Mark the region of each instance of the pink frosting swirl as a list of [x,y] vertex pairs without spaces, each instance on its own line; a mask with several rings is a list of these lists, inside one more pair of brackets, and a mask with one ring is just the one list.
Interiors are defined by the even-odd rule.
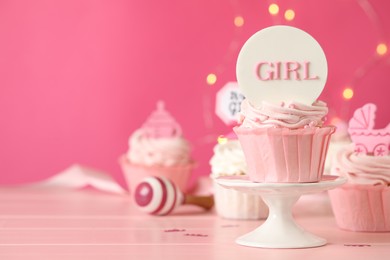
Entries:
[[352,145],[339,151],[335,160],[335,164],[332,168],[332,173],[337,175],[346,177],[350,183],[354,184],[373,185],[385,185],[390,186],[390,156],[380,156],[358,155],[356,152],[355,154],[353,145]]
[[308,127],[322,127],[324,120],[324,118],[328,112],[328,109],[326,103],[318,100],[311,105],[305,105],[300,103],[294,102],[286,104],[276,105],[263,101],[261,106],[257,108],[253,107],[247,100],[243,100],[241,107],[241,122],[243,127],[254,128],[279,127],[294,129]]

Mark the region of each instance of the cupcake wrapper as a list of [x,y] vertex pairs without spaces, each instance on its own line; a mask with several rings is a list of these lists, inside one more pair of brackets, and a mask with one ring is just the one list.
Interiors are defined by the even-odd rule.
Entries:
[[125,155],[120,157],[119,162],[126,179],[127,183],[130,188],[130,192],[133,192],[137,186],[144,178],[152,176],[160,177],[161,176],[165,177],[169,179],[184,193],[188,191],[188,183],[191,176],[192,171],[196,164],[194,162],[184,165],[180,165],[168,167],[160,166],[145,166],[141,165],[133,164],[129,162]]
[[341,187],[328,191],[337,225],[342,229],[354,231],[377,232],[390,232],[390,187],[382,185],[378,186],[360,185],[346,184]]
[[257,182],[292,182],[296,183],[307,182],[318,182],[321,178],[323,174],[325,158],[331,134],[335,131],[335,127],[330,127],[298,129],[294,130],[282,128],[263,128],[251,129],[239,127],[234,128],[242,147],[248,166],[248,173],[250,180]]
[[219,185],[214,181],[214,198],[216,211],[218,215],[224,218],[231,219],[246,220],[250,220],[265,219],[268,215],[268,207],[263,201],[260,196],[244,193],[237,191],[225,188]]

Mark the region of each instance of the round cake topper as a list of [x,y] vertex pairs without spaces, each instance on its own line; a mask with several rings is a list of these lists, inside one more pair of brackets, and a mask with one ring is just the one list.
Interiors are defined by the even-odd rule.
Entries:
[[327,77],[327,61],[324,52],[318,42],[309,34],[299,29],[292,27],[279,25],[266,28],[259,31],[249,38],[242,48],[237,59],[236,71],[238,84],[242,92],[252,105],[256,107],[260,106],[262,101],[278,104],[282,102],[288,102],[292,101],[310,105],[316,100],[321,93],[325,85]]

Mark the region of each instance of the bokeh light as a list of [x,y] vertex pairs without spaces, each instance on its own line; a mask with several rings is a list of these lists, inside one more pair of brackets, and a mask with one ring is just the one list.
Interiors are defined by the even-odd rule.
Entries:
[[387,52],[387,45],[385,43],[381,43],[377,45],[376,51],[378,55],[385,55]]
[[343,92],[343,98],[347,100],[349,100],[353,97],[354,93],[353,89],[349,87],[348,87],[344,89]]
[[330,124],[332,125],[336,125],[340,123],[341,122],[343,121],[338,117],[334,117],[330,120]]
[[241,16],[236,16],[234,20],[234,25],[237,27],[242,27],[244,24],[244,18]]
[[295,14],[294,10],[290,9],[288,9],[287,11],[286,9],[284,16],[287,21],[291,21],[295,18]]
[[217,76],[215,74],[211,73],[207,75],[206,81],[208,85],[213,85],[215,84],[217,80]]
[[277,15],[279,12],[279,6],[276,4],[271,4],[268,9],[269,13],[272,15]]
[[218,144],[223,144],[227,143],[228,139],[222,135],[220,136],[218,136],[217,140]]

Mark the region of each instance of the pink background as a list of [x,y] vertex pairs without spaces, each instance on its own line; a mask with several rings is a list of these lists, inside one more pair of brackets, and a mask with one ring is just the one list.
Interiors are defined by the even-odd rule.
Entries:
[[[127,141],[130,134],[139,127],[154,108],[157,100],[164,99],[167,108],[181,124],[186,137],[192,142],[194,158],[200,163],[194,176],[209,175],[209,162],[217,136],[230,131],[214,113],[215,94],[227,81],[235,81],[235,62],[239,49],[249,36],[258,30],[274,24],[289,24],[305,30],[314,36],[324,48],[329,64],[329,76],[326,88],[321,97],[330,107],[329,119],[337,116],[348,120],[353,110],[368,102],[378,103],[377,126],[384,127],[390,120],[389,89],[390,77],[390,55],[380,58],[374,54],[377,44],[383,42],[389,44],[390,32],[390,1],[383,0],[305,1],[267,1],[253,0],[231,1],[221,0],[131,1],[68,0],[64,1],[1,1],[0,8],[0,184],[13,184],[40,180],[49,177],[76,162],[107,171],[117,178],[122,178],[117,158],[128,149]],[[353,84],[355,95],[351,101],[344,101],[341,94],[346,84]],[[280,12],[276,17],[268,14],[268,5],[273,2],[279,3]],[[295,11],[296,17],[291,23],[284,20],[283,13],[288,7]],[[215,73],[218,78],[216,85],[208,86],[205,80],[208,73]],[[244,27],[236,28],[233,21],[238,14],[245,19]]]

